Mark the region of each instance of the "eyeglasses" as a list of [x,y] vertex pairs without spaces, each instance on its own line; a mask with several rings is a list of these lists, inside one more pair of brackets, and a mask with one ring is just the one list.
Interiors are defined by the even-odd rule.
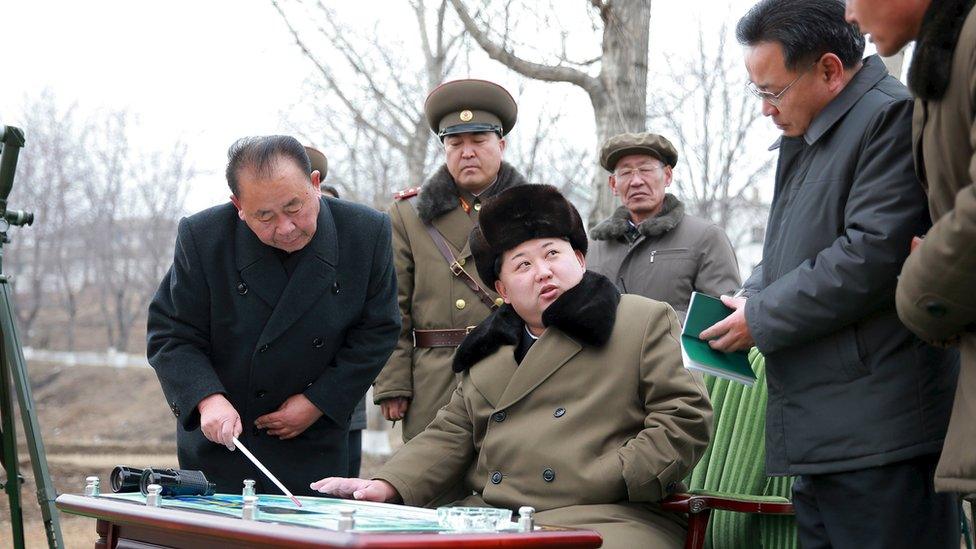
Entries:
[[660,164],[654,165],[645,165],[634,168],[630,168],[613,171],[615,178],[623,182],[629,181],[634,175],[639,174],[644,179],[648,178],[656,171],[664,167]]
[[819,62],[818,60],[812,63],[797,77],[778,93],[775,94],[761,89],[751,81],[747,82],[746,87],[751,93],[761,100],[767,102],[774,107],[778,107],[781,103],[781,99],[784,95],[789,90]]

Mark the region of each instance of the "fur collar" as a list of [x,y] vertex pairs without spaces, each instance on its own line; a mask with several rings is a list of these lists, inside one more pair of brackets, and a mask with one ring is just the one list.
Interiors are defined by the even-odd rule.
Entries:
[[[685,215],[684,204],[676,197],[668,192],[665,197],[661,211],[655,216],[645,220],[637,227],[640,234],[646,237],[656,237],[673,229],[678,225]],[[592,229],[590,235],[595,240],[615,240],[623,237],[628,232],[630,215],[627,209],[621,205],[610,217]]]
[[[620,294],[616,287],[603,275],[587,271],[578,285],[565,292],[550,305],[543,314],[543,325],[557,328],[583,344],[596,347],[603,346],[609,340],[615,321]],[[457,350],[453,362],[453,371],[462,372],[495,352],[503,345],[517,345],[525,324],[509,303],[505,304],[480,323],[464,340]]]
[[[430,222],[457,207],[459,203],[459,194],[455,183],[445,164],[440,167],[424,184],[419,194],[416,207],[418,215],[423,222]],[[516,185],[528,184],[526,180],[522,174],[509,164],[503,161],[500,167],[495,184],[491,186],[483,197],[487,198]]]
[[953,54],[957,44],[961,30],[976,0],[932,0],[924,16],[908,74],[909,87],[917,97],[923,100],[939,100],[944,96],[949,84]]

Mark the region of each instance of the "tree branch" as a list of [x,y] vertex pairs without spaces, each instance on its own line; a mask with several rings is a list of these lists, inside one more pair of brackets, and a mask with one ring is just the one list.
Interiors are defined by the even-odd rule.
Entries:
[[512,70],[524,76],[535,79],[553,82],[565,82],[574,84],[582,88],[592,95],[601,92],[602,86],[598,80],[574,68],[562,66],[553,66],[529,61],[521,58],[491,40],[470,15],[462,0],[451,0],[452,5],[468,32],[485,52],[493,59],[503,64]]

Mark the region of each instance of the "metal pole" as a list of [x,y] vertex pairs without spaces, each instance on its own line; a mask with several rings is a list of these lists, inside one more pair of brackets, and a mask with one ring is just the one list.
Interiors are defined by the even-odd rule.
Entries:
[[21,503],[21,478],[18,467],[16,431],[14,425],[12,394],[10,390],[11,377],[6,360],[0,359],[0,416],[2,416],[2,460],[6,475],[4,486],[9,502],[13,546],[17,549],[25,548],[23,517]]
[[0,352],[0,360],[2,373],[0,403],[3,408],[3,453],[8,474],[6,487],[11,504],[11,516],[15,545],[18,549],[24,547],[22,511],[20,499],[20,479],[16,454],[16,436],[12,417],[11,378],[17,397],[27,444],[33,468],[37,499],[42,513],[48,546],[53,549],[63,549],[59,518],[55,505],[56,493],[50,477],[22,349],[17,331],[9,282],[2,268],[3,245],[8,242],[7,229],[12,225],[30,225],[33,221],[33,213],[7,209],[7,198],[12,188],[19,149],[25,145],[24,132],[17,128],[0,126],[0,221],[0,333]]

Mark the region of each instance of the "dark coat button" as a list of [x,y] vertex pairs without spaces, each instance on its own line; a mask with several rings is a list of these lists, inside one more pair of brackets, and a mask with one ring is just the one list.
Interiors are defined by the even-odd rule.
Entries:
[[340,286],[338,281],[336,281],[332,286],[331,290],[332,294],[338,294],[340,291]]
[[553,482],[555,478],[555,472],[550,468],[546,468],[543,472],[542,476],[545,482]]
[[237,291],[241,296],[246,295],[248,291],[248,287],[244,282],[240,282],[237,286]]
[[925,304],[925,308],[928,313],[932,316],[936,318],[941,318],[947,315],[947,311],[945,305],[940,302],[936,301],[930,301]]
[[491,475],[490,479],[493,484],[500,484],[502,481],[502,474],[498,471],[494,471]]
[[262,345],[258,350],[259,353],[264,353],[269,349],[269,345],[265,344],[266,345]]
[[319,337],[317,337],[313,339],[312,344],[313,348],[320,348],[324,346],[324,342],[323,338]]
[[255,395],[257,399],[263,398],[267,395],[267,391],[263,390],[258,390]]
[[565,408],[560,407],[555,410],[553,415],[557,418],[560,418],[564,416],[566,412]]
[[181,412],[179,408],[174,401],[172,404],[171,402],[171,410],[176,418],[180,418]]
[[504,421],[506,418],[506,412],[504,411],[498,411],[491,416],[494,421],[499,423]]

